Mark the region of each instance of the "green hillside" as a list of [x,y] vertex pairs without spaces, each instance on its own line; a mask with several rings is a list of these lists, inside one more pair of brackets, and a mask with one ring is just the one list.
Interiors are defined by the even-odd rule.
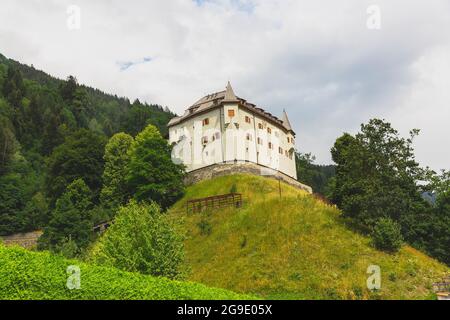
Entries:
[[[282,183],[282,198],[279,198],[278,182],[268,178],[245,175],[235,175],[202,182],[188,188],[186,195],[172,209],[170,214],[175,220],[183,219],[187,236],[186,245],[187,264],[191,270],[190,280],[243,293],[257,294],[266,298],[305,299],[412,299],[434,298],[430,284],[439,280],[449,269],[435,260],[408,246],[403,247],[399,253],[392,255],[376,250],[371,246],[370,239],[354,232],[345,225],[337,208],[325,204],[312,196]],[[185,200],[230,192],[233,183],[237,188],[237,192],[244,194],[245,203],[242,209],[228,208],[214,211],[187,215],[184,211]],[[366,272],[369,265],[378,265],[381,269],[381,290],[374,293],[367,290],[366,281],[369,276]]]
[[[195,299],[248,299],[253,297],[236,294],[227,290],[210,288],[203,285],[189,282],[174,281],[163,278],[157,278],[136,273],[124,272],[116,269],[89,265],[75,260],[70,260],[45,252],[37,253],[18,248],[7,248],[0,244],[0,300],[22,299],[29,300],[61,300],[72,299],[113,300],[117,299],[160,300],[174,299],[178,300]],[[68,276],[66,270],[69,265],[79,266],[81,271],[81,289],[68,290],[66,286]]]

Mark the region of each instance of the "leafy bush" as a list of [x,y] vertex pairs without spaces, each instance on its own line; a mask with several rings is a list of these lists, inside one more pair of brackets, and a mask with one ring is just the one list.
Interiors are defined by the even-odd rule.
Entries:
[[397,223],[392,220],[388,218],[380,218],[377,222],[373,230],[372,236],[373,242],[376,248],[382,250],[390,252],[396,252],[402,247],[403,239],[401,233],[400,227]]
[[[255,297],[240,295],[226,290],[209,288],[203,285],[189,282],[183,282],[126,272],[113,268],[89,265],[76,260],[68,260],[60,256],[53,255],[48,252],[31,252],[21,248],[6,248],[0,244],[0,300],[22,299],[27,300],[66,300],[70,299],[77,300],[83,299],[88,300],[114,300],[118,299],[157,300],[226,299],[251,299]],[[78,266],[81,270],[80,289],[69,290],[66,286],[69,275],[66,268],[72,265]]]
[[184,258],[183,239],[181,235],[177,233],[173,227],[168,221],[165,215],[161,214],[158,205],[154,203],[150,204],[143,203],[139,205],[136,201],[132,200],[128,205],[120,208],[113,224],[99,240],[92,250],[89,259],[95,263],[118,268],[126,271],[139,272],[156,276],[164,276],[170,278],[175,278],[181,275],[180,265]]
[[209,236],[212,232],[212,227],[210,223],[205,219],[204,218],[196,225],[199,227],[201,235]]

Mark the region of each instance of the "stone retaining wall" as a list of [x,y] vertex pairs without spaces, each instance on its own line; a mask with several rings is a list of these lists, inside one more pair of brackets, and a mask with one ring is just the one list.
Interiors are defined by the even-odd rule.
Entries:
[[28,249],[36,247],[37,243],[37,241],[42,234],[44,232],[40,231],[32,231],[34,232],[22,233],[16,234],[8,236],[1,236],[0,239],[4,245],[18,245],[20,246]]
[[285,174],[276,170],[250,162],[233,162],[229,163],[215,164],[189,172],[185,179],[185,184],[190,185],[205,180],[214,179],[212,178],[223,176],[242,173],[245,173],[272,178],[279,180],[280,179],[286,183],[293,186],[311,193],[313,192],[311,187],[301,183],[293,178],[288,176]]

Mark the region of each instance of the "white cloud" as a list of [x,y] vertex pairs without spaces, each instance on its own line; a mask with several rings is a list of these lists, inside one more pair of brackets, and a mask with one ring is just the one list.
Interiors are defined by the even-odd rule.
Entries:
[[[447,14],[450,4],[447,0],[412,1],[402,0],[351,0],[345,1],[269,0],[139,1],[99,0],[45,1],[31,0],[25,1],[3,0],[0,15],[0,52],[11,58],[27,63],[62,78],[72,73],[83,83],[113,93],[169,106],[179,113],[202,95],[222,89],[230,79],[237,94],[277,114],[286,107],[298,136],[299,149],[317,154],[319,162],[330,162],[329,150],[335,139],[344,131],[355,131],[372,116],[384,117],[405,132],[409,126],[423,128],[423,134],[417,141],[417,157],[425,164],[436,168],[449,166],[450,148],[445,148],[450,129],[443,123],[448,117],[448,95],[442,92],[449,79],[447,48],[450,44],[450,20]],[[81,30],[71,30],[66,27],[67,7],[73,4],[81,8]],[[377,4],[381,10],[381,30],[367,30],[367,6]],[[141,63],[145,57],[152,57],[148,63]],[[426,113],[423,105],[433,114]],[[129,62],[134,66],[124,68]]]

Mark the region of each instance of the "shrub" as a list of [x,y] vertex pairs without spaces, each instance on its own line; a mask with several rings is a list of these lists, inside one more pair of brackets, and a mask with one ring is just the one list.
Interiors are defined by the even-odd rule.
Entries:
[[378,249],[390,252],[396,252],[402,247],[403,239],[401,233],[400,226],[395,222],[389,218],[380,218],[376,223],[373,230],[372,237],[374,246]]
[[205,219],[203,217],[197,225],[198,226],[200,230],[200,234],[203,235],[207,236],[211,234],[212,232],[212,228],[211,224]]
[[[163,278],[157,278],[136,273],[125,272],[114,268],[90,265],[76,260],[69,260],[58,255],[54,255],[48,252],[32,252],[18,247],[8,248],[0,245],[0,300],[10,300],[14,299],[29,300],[117,300],[163,300],[174,299],[183,300],[202,299],[206,300],[215,299],[254,299],[255,297],[237,294],[223,289],[213,289],[197,283],[175,281]],[[80,289],[69,290],[66,286],[68,278],[67,267],[73,265],[80,267]]]
[[183,237],[178,233],[168,221],[165,215],[161,214],[158,205],[154,203],[149,204],[145,203],[139,204],[132,199],[128,205],[120,208],[112,225],[98,241],[92,249],[88,258],[95,263],[118,268],[122,270],[172,278],[177,278],[182,274],[180,267],[184,257]]

